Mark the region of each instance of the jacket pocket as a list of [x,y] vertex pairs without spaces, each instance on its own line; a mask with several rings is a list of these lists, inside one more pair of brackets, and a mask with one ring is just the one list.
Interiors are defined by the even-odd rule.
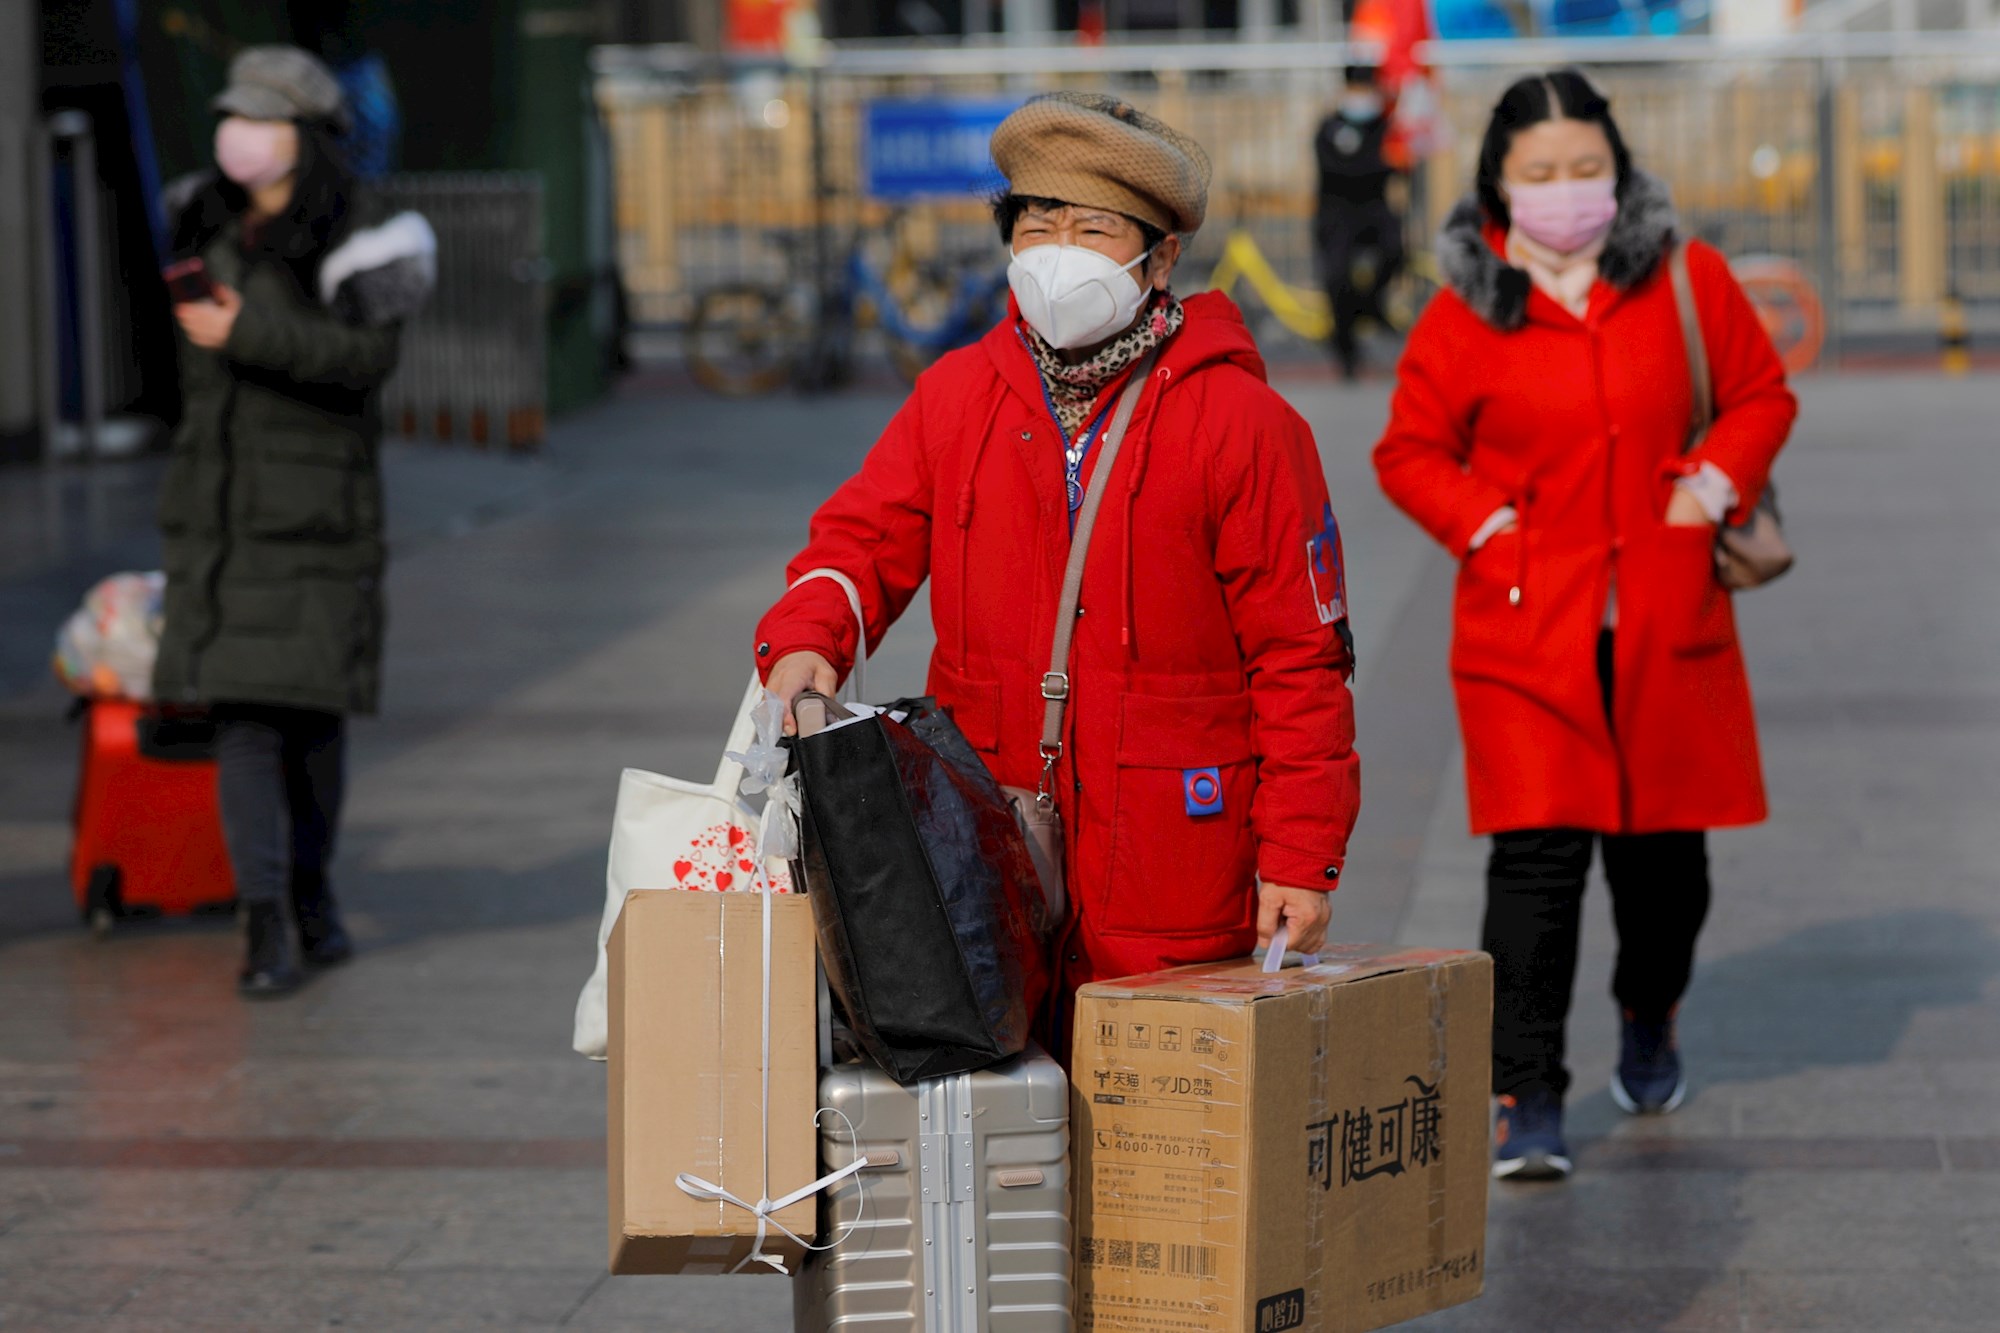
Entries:
[[282,435],[258,441],[253,450],[244,528],[251,536],[273,540],[342,541],[354,536],[357,474],[350,441]]
[[226,634],[291,635],[302,623],[301,602],[307,600],[299,587],[290,582],[266,582],[224,581],[217,590],[217,604],[222,632]]
[[964,675],[940,663],[934,665],[933,691],[967,742],[987,760],[990,769],[999,749],[1000,725],[1000,687],[997,681],[978,680]]
[[1679,656],[1698,656],[1724,649],[1736,641],[1730,596],[1716,575],[1714,563],[1715,528],[1662,524],[1659,531],[1661,545],[1660,586],[1657,592],[1661,629],[1671,650]]
[[1239,928],[1252,918],[1256,860],[1250,813],[1256,785],[1250,695],[1241,693],[1172,698],[1127,694],[1122,703],[1114,800],[1110,876],[1098,890],[1099,918],[1107,932],[1165,935],[1209,934]]
[[1531,565],[1535,551],[1521,527],[1496,534],[1463,561],[1456,581],[1450,663],[1455,674],[1470,676],[1514,676],[1533,656],[1538,609],[1530,583]]

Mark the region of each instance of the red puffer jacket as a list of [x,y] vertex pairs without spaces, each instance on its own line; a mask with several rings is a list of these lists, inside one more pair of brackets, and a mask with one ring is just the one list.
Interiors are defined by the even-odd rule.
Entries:
[[[1242,954],[1255,945],[1255,882],[1333,889],[1359,804],[1338,536],[1310,429],[1265,381],[1262,362],[1235,306],[1219,294],[1189,298],[1184,326],[1163,349],[1114,465],[1086,567],[1073,652],[1066,743],[1055,783],[1065,819],[1072,918],[1063,954],[1069,984]],[[1061,436],[1013,313],[977,345],[948,355],[923,376],[860,469],[819,511],[790,575],[828,566],[849,574],[861,590],[871,644],[880,640],[928,576],[937,641],[928,684],[1003,785],[1036,787],[1042,694],[1069,539]],[[765,669],[792,651],[818,651],[845,673],[853,657],[853,617],[837,584],[817,579],[784,596],[759,626],[758,662]],[[1204,769],[1219,779],[1219,811],[1189,794]]]
[[[1797,411],[1769,337],[1721,255],[1700,243],[1690,248],[1690,270],[1713,379],[1715,423],[1698,450],[1682,455],[1692,407],[1689,366],[1667,266],[1676,226],[1663,186],[1641,175],[1626,189],[1584,318],[1575,318],[1501,258],[1503,239],[1468,200],[1448,223],[1439,253],[1453,287],[1432,301],[1408,340],[1388,428],[1374,455],[1386,493],[1463,562],[1457,584],[1451,664],[1465,745],[1473,832],[1570,825],[1614,834],[1697,829],[1756,822],[1766,816],[1752,703],[1730,598],[1712,572],[1712,528],[1668,526],[1663,519],[1676,479],[1711,462],[1735,484],[1740,513],[1756,503]],[[1596,668],[1596,644],[1616,589],[1612,717],[1607,719]],[[1519,512],[1518,526],[1468,553],[1471,537],[1503,505]]]

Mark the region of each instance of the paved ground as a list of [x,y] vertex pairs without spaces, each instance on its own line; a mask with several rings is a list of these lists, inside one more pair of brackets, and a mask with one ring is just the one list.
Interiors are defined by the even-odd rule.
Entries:
[[[53,627],[95,574],[148,563],[146,468],[47,493],[33,474],[0,474],[0,1328],[451,1328],[495,1324],[761,1333],[786,1326],[785,1285],[756,1279],[610,1279],[603,1274],[602,1070],[567,1053],[568,1012],[588,962],[610,803],[620,765],[705,774],[743,677],[750,630],[813,503],[853,465],[894,401],[870,391],[823,402],[629,398],[568,424],[540,464],[403,449],[390,459],[397,546],[387,716],[360,726],[342,882],[365,954],[288,1004],[244,1007],[228,989],[237,945],[224,922],[129,928],[101,945],[78,930],[61,877],[76,742],[42,666]],[[1577,1019],[1576,1181],[1495,1192],[1489,1296],[1428,1326],[1452,1329],[1985,1329],[2000,1316],[2000,909],[1990,848],[2000,737],[2000,454],[1992,446],[2000,383],[1862,378],[1807,384],[1805,427],[1781,474],[1803,566],[1791,580],[1743,600],[1777,814],[1771,826],[1718,838],[1719,901],[1683,1026],[1697,1091],[1671,1121],[1622,1123],[1602,1090],[1612,1048],[1608,922],[1595,904]],[[1443,662],[1446,563],[1377,497],[1365,465],[1384,395],[1300,378],[1285,386],[1319,431],[1347,538],[1363,652],[1360,703],[1369,805],[1335,928],[1348,937],[1469,943],[1476,935],[1479,848],[1467,839]],[[880,689],[919,683],[926,636],[920,614],[895,634]]]

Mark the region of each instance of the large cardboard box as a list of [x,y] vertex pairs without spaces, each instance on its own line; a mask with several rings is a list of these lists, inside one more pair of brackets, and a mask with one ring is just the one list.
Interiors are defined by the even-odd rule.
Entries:
[[1079,1329],[1087,1333],[1360,1333],[1469,1300],[1483,1289],[1488,1158],[1491,962],[1483,953],[1349,946],[1330,947],[1317,966],[1265,974],[1251,961],[1189,967],[1084,987],[1078,998],[1072,1078],[1078,1193]]
[[[610,1270],[618,1274],[727,1272],[752,1252],[758,1225],[753,1214],[728,1202],[694,1198],[677,1186],[676,1175],[689,1172],[754,1205],[762,1197],[779,1198],[816,1179],[816,1108],[815,943],[810,905],[802,895],[771,894],[771,1042],[767,1182],[763,1100],[764,894],[665,890],[630,893],[608,945],[608,1104]],[[775,1215],[798,1236],[813,1238],[817,1203],[811,1197]],[[764,1249],[794,1267],[802,1249],[773,1226]],[[771,1273],[765,1264],[750,1264],[745,1273]]]

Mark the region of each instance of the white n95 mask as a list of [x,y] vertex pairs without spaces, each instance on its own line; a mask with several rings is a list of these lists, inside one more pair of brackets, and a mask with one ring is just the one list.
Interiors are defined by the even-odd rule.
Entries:
[[1045,244],[1012,253],[1008,275],[1010,287],[1027,322],[1052,348],[1072,349],[1103,341],[1132,324],[1148,291],[1127,275],[1153,252],[1149,249],[1124,266],[1097,251],[1081,246]]

